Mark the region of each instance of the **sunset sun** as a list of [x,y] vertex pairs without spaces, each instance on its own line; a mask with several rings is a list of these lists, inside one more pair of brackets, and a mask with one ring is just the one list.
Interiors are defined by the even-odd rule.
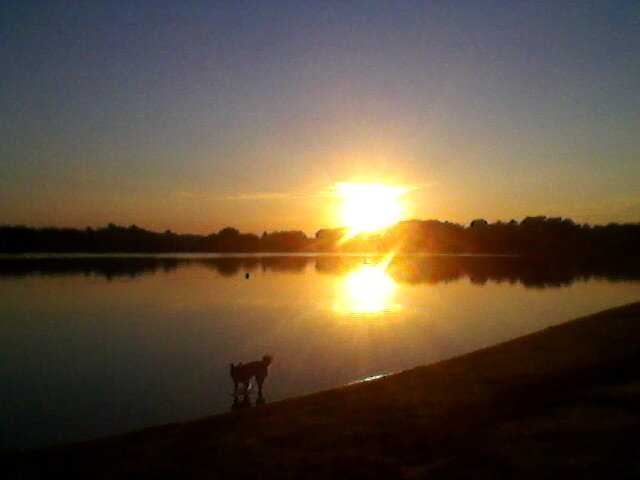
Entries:
[[404,187],[373,183],[345,183],[336,183],[336,188],[341,199],[340,212],[342,224],[349,229],[352,235],[362,232],[372,232],[394,224],[401,220],[404,214],[404,207],[401,196],[409,190]]

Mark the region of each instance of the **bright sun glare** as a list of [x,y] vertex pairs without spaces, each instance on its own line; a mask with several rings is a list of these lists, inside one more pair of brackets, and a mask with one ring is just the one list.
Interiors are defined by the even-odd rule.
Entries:
[[343,225],[350,229],[352,235],[362,232],[372,232],[394,224],[401,220],[404,213],[404,208],[401,196],[409,190],[404,187],[387,185],[376,183],[345,183],[337,183],[335,187],[342,199],[341,214]]

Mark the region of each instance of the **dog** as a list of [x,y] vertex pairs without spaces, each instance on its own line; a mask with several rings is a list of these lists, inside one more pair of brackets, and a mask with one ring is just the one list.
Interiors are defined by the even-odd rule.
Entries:
[[239,363],[238,365],[230,364],[230,375],[234,383],[234,395],[238,396],[238,385],[242,384],[245,397],[246,397],[248,391],[250,380],[255,377],[258,387],[258,398],[262,399],[262,386],[265,379],[268,375],[268,367],[271,363],[273,359],[273,355],[265,355],[262,359],[245,364]]

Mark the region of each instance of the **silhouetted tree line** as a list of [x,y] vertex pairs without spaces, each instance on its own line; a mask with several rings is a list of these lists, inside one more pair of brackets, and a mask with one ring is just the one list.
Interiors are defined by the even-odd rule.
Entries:
[[313,241],[300,231],[281,231],[269,233],[265,232],[261,237],[250,233],[240,233],[237,229],[228,227],[209,235],[176,234],[168,230],[163,233],[154,232],[140,228],[135,225],[124,227],[111,223],[104,228],[94,229],[88,227],[83,230],[67,228],[34,228],[22,226],[0,226],[0,252],[9,253],[140,253],[211,252],[239,253],[254,252],[295,252],[309,250]]
[[344,236],[344,229],[320,230],[316,236],[318,249],[322,251],[367,251],[417,253],[415,252],[458,254],[494,254],[545,257],[555,256],[622,257],[640,259],[640,223],[626,224],[611,223],[605,226],[591,226],[587,224],[577,224],[568,218],[527,217],[521,222],[514,221],[490,223],[482,219],[472,221],[468,226],[434,220],[412,220],[400,222],[380,234],[360,235],[345,242],[341,240]]
[[345,228],[319,230],[314,238],[310,238],[300,231],[265,232],[260,236],[228,227],[209,235],[176,234],[168,230],[163,233],[149,231],[133,225],[125,227],[112,224],[100,229],[34,228],[19,226],[0,226],[0,251],[7,253],[43,252],[106,253],[223,252],[385,252],[390,251],[408,253],[497,254],[542,257],[572,255],[576,256],[640,258],[640,223],[626,224],[613,223],[603,226],[574,223],[570,218],[526,217],[522,222],[515,221],[490,223],[482,219],[473,221],[468,226],[434,220],[416,220],[402,221],[380,233],[359,235],[346,239],[348,232]]

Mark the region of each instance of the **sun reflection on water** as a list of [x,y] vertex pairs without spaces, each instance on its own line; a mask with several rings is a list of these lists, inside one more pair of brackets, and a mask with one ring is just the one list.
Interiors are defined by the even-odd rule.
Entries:
[[400,308],[394,301],[394,295],[397,285],[386,271],[387,261],[376,265],[370,265],[366,264],[348,273],[339,285],[335,307],[337,312],[345,314],[375,314],[396,311]]

